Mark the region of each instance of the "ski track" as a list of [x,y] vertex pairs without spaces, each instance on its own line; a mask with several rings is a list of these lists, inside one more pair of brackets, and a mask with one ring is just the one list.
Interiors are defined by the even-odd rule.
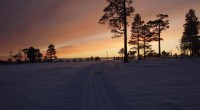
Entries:
[[131,110],[131,109],[125,102],[118,92],[109,84],[105,76],[104,75],[103,69],[104,64],[98,64],[91,70],[93,71],[88,72],[87,75],[85,75],[83,86],[83,103],[82,110]]
[[200,69],[199,71],[200,63],[200,59],[151,59],[147,60],[135,61],[126,64],[119,61],[111,61],[108,63],[107,61],[93,62],[72,62],[37,64],[7,65],[0,66],[0,110],[200,110]]
[[[75,73],[68,75],[63,75],[64,78],[66,78],[66,82],[64,79],[60,78],[61,82],[58,80],[54,80],[59,82],[59,84],[48,86],[44,89],[42,89],[40,82],[38,82],[39,88],[31,88],[22,83],[20,88],[16,90],[14,86],[8,87],[1,87],[5,90],[0,91],[0,96],[7,94],[2,98],[0,98],[0,110],[132,110],[128,104],[123,99],[119,93],[108,81],[104,72],[105,67],[105,62],[99,62],[97,63],[92,63],[76,69],[79,69],[73,72]],[[66,70],[67,72],[67,68],[62,70],[62,72]],[[57,83],[52,81],[50,84]],[[17,82],[17,81],[9,83],[11,84]],[[43,70],[44,73],[49,71]],[[58,70],[54,72],[59,72]],[[41,77],[40,75],[36,77]],[[4,80],[2,81],[0,82],[5,82]],[[32,81],[28,83],[33,83]],[[5,91],[9,91],[8,93]],[[19,86],[20,84],[16,85]]]

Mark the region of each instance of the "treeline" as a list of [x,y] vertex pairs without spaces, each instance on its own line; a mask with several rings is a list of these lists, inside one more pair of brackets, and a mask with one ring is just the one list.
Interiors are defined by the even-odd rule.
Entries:
[[[134,14],[135,9],[130,5],[134,2],[131,0],[115,0],[113,1],[107,1],[108,5],[108,6],[103,9],[104,14],[103,15],[99,20],[100,25],[101,24],[108,24],[110,29],[114,36],[111,38],[116,38],[124,36],[124,44],[123,51],[119,52],[124,54],[124,62],[128,62],[128,58],[131,53],[135,54],[136,52],[139,60],[143,56],[144,59],[148,56],[152,56],[161,57],[164,55],[168,55],[169,52],[162,51],[161,48],[161,40],[164,40],[161,36],[161,32],[169,28],[169,24],[168,15],[164,14],[160,14],[156,15],[156,19],[154,20],[150,20],[146,22],[143,20],[140,14]],[[191,9],[190,9],[188,13],[186,15],[186,23],[183,25],[184,29],[183,35],[181,39],[180,46],[181,56],[200,56],[200,41],[199,32],[200,28],[198,19],[195,14],[195,10]],[[132,19],[131,34],[130,40],[128,42],[127,39],[127,27],[129,23],[127,18]],[[158,53],[155,52],[152,48],[151,42],[155,42],[154,41],[158,42]],[[127,47],[127,43],[131,45],[132,45],[132,49],[128,52]],[[141,54],[141,50],[143,53],[143,55]],[[178,54],[174,54],[175,57]],[[172,51],[171,53],[170,51],[171,55],[172,57]]]
[[[141,59],[145,59],[146,57],[150,57],[148,58],[153,57],[159,57],[159,55],[156,51],[155,53],[155,50],[149,50],[148,52],[147,50],[145,56],[141,54],[140,54],[139,58]],[[164,50],[164,51],[161,52],[161,56],[164,58],[170,57],[173,58],[171,57],[177,58],[178,58],[178,57],[177,53],[174,53],[173,55],[172,51],[168,52]],[[128,58],[129,60],[133,59],[138,59],[138,58],[137,54],[136,56],[137,51],[135,51],[131,49],[131,50],[128,51]],[[118,51],[119,57],[115,57],[114,55],[113,59],[116,60],[123,60],[124,56],[124,48],[122,48]],[[135,57],[137,56],[137,58]]]
[[30,62],[30,63],[41,62],[51,62],[54,60],[52,59],[57,59],[55,46],[52,44],[51,43],[48,47],[48,50],[47,48],[45,56],[41,53],[40,49],[35,48],[33,47],[25,48],[21,50],[21,49],[15,54],[13,56],[13,52],[10,52],[10,56],[8,60],[8,62],[11,62],[9,63],[14,62],[20,63],[27,62],[25,63]]
[[0,64],[10,64],[17,63],[15,64],[26,63],[32,63],[49,62],[75,62],[92,61],[100,61],[101,59],[101,58],[97,56],[95,57],[91,56],[90,58],[75,58],[70,60],[68,59],[66,60],[62,59],[58,59],[58,57],[56,55],[56,50],[54,45],[52,44],[51,43],[48,47],[48,49],[46,51],[45,56],[41,53],[40,49],[35,48],[33,47],[25,48],[21,50],[21,49],[15,54],[13,56],[13,52],[10,52],[10,55],[8,61],[1,61],[0,59]]
[[[97,56],[95,57],[91,56],[90,58],[84,58],[86,59],[82,58],[76,58],[78,59],[75,58],[71,61],[76,62],[89,61],[100,61],[101,59],[101,58]],[[68,63],[70,60],[67,60]]]
[[[160,35],[162,31],[168,29],[169,27],[169,20],[167,20],[168,16],[169,15],[158,14],[156,17],[158,18],[155,20],[151,20],[146,23],[145,22],[142,18],[140,14],[135,14],[135,16],[133,19],[133,21],[131,29],[131,35],[130,39],[128,43],[133,46],[129,52],[128,50],[128,53],[129,59],[133,57],[137,52],[137,58],[139,59],[143,58],[144,59],[147,57],[177,57],[175,58],[180,57],[189,56],[187,57],[196,56],[200,56],[200,37],[199,33],[200,27],[200,22],[197,17],[195,13],[195,10],[191,9],[190,9],[188,13],[186,13],[185,19],[186,23],[183,25],[184,29],[183,35],[180,41],[180,47],[176,47],[182,52],[179,55],[176,53],[173,54],[170,50],[170,52],[162,51],[161,53],[161,45],[160,41],[164,39]],[[158,41],[158,53],[153,50],[152,51],[152,46],[150,43],[156,41]],[[121,48],[118,53],[123,57],[124,52],[124,48]],[[143,55],[139,53],[143,52]]]

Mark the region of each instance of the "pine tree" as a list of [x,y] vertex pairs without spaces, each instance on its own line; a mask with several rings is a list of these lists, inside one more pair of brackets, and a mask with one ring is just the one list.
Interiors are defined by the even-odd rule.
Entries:
[[130,15],[134,12],[134,8],[132,6],[131,8],[132,0],[105,0],[110,4],[105,8],[104,9],[104,14],[99,21],[100,24],[109,24],[110,29],[111,27],[111,32],[115,34],[114,35],[113,38],[120,37],[124,34],[124,62],[128,62],[127,45],[127,17],[132,16]]
[[153,21],[149,21],[148,24],[152,26],[150,27],[152,27],[155,34],[155,36],[154,40],[157,41],[158,41],[158,49],[159,53],[158,54],[160,58],[161,56],[161,40],[163,40],[161,37],[161,33],[164,29],[165,30],[169,28],[169,20],[164,20],[169,17],[167,16],[169,15],[159,14],[155,16],[159,19],[157,19]]
[[46,55],[50,62],[52,62],[54,57],[55,57],[56,53],[56,50],[54,45],[52,44],[51,43],[48,47],[47,52],[46,50]]
[[147,49],[151,49],[151,45],[149,44],[152,40],[153,32],[150,31],[151,28],[148,24],[144,24],[142,27],[142,34],[141,32],[142,36],[143,46],[142,45],[143,51],[144,56],[143,54],[145,60],[146,56]]
[[189,50],[190,54],[190,58],[192,56],[200,56],[200,44],[199,35],[198,37],[200,26],[200,21],[199,23],[198,18],[195,14],[195,10],[191,9],[190,9],[188,13],[187,13],[185,17],[186,17],[186,23],[183,25],[184,29],[183,35],[181,39],[181,49],[184,54]]
[[140,48],[142,48],[142,44],[140,43],[142,35],[142,27],[144,23],[145,22],[141,20],[141,18],[140,14],[136,14],[134,18],[134,20],[132,24],[131,31],[132,35],[131,33],[131,41],[130,39],[129,44],[133,45],[137,45],[136,50],[137,48],[138,58],[139,60],[140,58]]

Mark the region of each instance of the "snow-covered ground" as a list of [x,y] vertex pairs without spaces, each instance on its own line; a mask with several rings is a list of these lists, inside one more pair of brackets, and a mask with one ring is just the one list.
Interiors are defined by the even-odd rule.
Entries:
[[148,60],[134,61],[126,64],[119,61],[109,61],[109,69],[107,61],[87,62],[70,62],[35,64],[7,65],[0,65],[0,110],[200,110],[200,59],[156,59],[146,59]]
[[125,64],[120,64],[122,63],[117,64],[115,63],[112,69],[109,74],[107,74],[109,80],[112,84],[120,93],[131,107],[135,110],[200,110],[200,59],[159,59],[153,60],[149,60],[141,61],[136,61],[131,63]]

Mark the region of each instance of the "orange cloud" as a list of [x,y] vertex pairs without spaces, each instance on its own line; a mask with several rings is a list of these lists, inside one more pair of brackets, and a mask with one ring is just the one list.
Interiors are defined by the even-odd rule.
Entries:
[[[105,0],[101,1],[102,0],[59,0],[55,1],[53,0],[45,1],[41,0],[23,1],[10,0],[8,1],[4,0],[0,7],[2,17],[0,17],[0,45],[0,55],[8,55],[11,50],[15,52],[20,49],[27,48],[33,45],[35,48],[39,48],[43,51],[46,50],[49,44],[54,44],[57,48],[58,57],[77,57],[95,55],[100,55],[104,56],[106,51],[116,55],[119,48],[123,47],[123,39],[111,39],[112,35],[109,30],[107,25],[102,25],[98,24],[98,19],[102,16],[103,12],[103,8],[107,5]],[[198,17],[200,17],[200,9],[199,7],[200,1],[194,0],[178,0],[180,1],[168,0],[164,1],[158,0],[144,0],[140,1],[135,0],[137,1],[133,1],[133,5],[137,12],[141,14],[143,19],[146,21],[155,19],[155,15],[159,13],[168,14],[170,22],[170,29],[162,32],[162,37],[165,39],[162,42],[162,49],[169,51],[171,50],[176,51],[176,46],[179,45],[178,41],[182,35],[183,28],[182,26],[184,23],[185,15],[190,8],[195,9]],[[157,49],[157,43],[152,43],[155,50]],[[130,38],[130,32],[128,30],[129,36]]]
[[[63,57],[81,57],[98,56],[105,56],[105,52],[108,51],[114,54],[118,54],[116,52],[120,49],[119,48],[123,46],[123,40],[121,39],[113,39],[109,38],[107,39],[106,39],[94,41],[87,42],[74,45],[70,46],[64,46],[57,48],[58,54],[58,56]],[[113,50],[117,50],[117,51],[113,51]]]

